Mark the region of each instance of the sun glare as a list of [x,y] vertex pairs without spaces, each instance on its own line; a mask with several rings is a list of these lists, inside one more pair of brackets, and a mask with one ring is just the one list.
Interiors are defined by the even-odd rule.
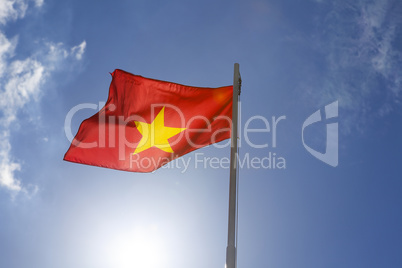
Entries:
[[152,226],[147,228],[137,228],[132,232],[123,234],[122,233],[115,237],[110,245],[110,255],[111,261],[114,265],[114,268],[157,268],[164,267],[166,263],[166,254],[164,249],[166,249],[163,244],[162,238],[158,233],[157,226]]

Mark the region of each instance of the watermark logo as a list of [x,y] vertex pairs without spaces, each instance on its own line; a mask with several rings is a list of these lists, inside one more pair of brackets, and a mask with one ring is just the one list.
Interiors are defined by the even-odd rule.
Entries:
[[[119,160],[124,161],[129,157],[128,161],[130,168],[147,169],[153,166],[160,166],[183,169],[185,171],[191,166],[195,168],[229,168],[230,159],[226,157],[206,157],[202,154],[197,153],[192,156],[184,158],[176,158],[173,151],[170,157],[164,157],[157,159],[134,153],[141,144],[140,140],[134,140],[126,136],[132,130],[134,125],[138,130],[140,122],[148,122],[143,118],[137,115],[126,117],[119,115],[106,115],[100,111],[98,118],[98,126],[93,129],[97,134],[97,139],[86,142],[75,140],[71,128],[73,116],[83,109],[113,111],[117,108],[113,105],[106,106],[102,101],[99,105],[88,103],[79,104],[71,109],[66,115],[64,128],[67,139],[75,145],[85,149],[98,148],[117,148]],[[286,158],[277,150],[284,138],[278,133],[283,132],[282,127],[287,121],[285,115],[268,118],[261,115],[255,115],[242,122],[243,118],[239,116],[238,120],[239,148],[254,149],[251,154],[247,151],[237,159],[240,168],[253,169],[287,169]],[[316,111],[307,118],[302,125],[302,143],[306,150],[312,155],[321,161],[333,167],[338,167],[338,123],[334,122],[338,116],[338,101],[335,101]],[[186,121],[180,108],[169,104],[156,104],[151,106],[151,118],[156,118],[155,108],[166,107],[177,114],[180,122],[179,126],[188,132],[182,131],[176,140],[169,141],[169,146],[173,146],[181,138],[186,139],[186,144],[195,149],[203,147],[193,141],[190,134],[195,133],[202,134],[206,132],[210,137],[210,145],[220,149],[230,147],[230,140],[216,143],[217,134],[221,132],[230,131],[230,128],[224,128],[213,131],[210,126],[214,120],[226,120],[231,126],[231,119],[226,117],[216,117],[211,120],[201,116],[194,116]],[[305,133],[306,128],[318,122],[326,123],[326,137],[325,152],[323,153],[308,146],[305,141],[305,136],[313,133]],[[142,132],[142,137],[147,136],[147,140],[143,142],[149,146],[161,149],[159,136],[157,136],[156,129],[152,123],[144,125],[151,135],[146,135]],[[207,126],[204,128],[191,128],[192,122],[199,120]],[[128,149],[131,154],[126,154]],[[259,153],[255,153],[258,148]]]
[[[306,145],[304,138],[304,132],[305,128],[315,123],[322,121],[321,110],[319,109],[307,118],[304,122],[302,128],[302,141],[305,148],[308,152],[318,159],[331,166],[334,167],[338,166],[338,123],[330,123],[326,124],[326,148],[325,153],[319,152]],[[324,109],[325,115],[325,120],[338,117],[338,101],[333,102],[333,103],[326,105]]]

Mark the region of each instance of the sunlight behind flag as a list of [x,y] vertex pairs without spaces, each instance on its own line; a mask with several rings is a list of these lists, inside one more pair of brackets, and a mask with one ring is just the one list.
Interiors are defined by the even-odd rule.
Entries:
[[149,268],[155,268],[162,267],[166,264],[167,258],[165,243],[163,236],[158,231],[158,227],[155,225],[147,227],[138,228],[128,233],[120,233],[114,237],[109,245],[108,257],[114,268],[130,268],[134,267]]

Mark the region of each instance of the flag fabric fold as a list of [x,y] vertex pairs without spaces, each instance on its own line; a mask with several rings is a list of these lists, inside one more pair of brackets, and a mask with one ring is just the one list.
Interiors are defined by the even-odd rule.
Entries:
[[214,88],[195,87],[147,78],[116,69],[112,74],[112,81],[110,86],[108,99],[104,107],[96,114],[82,122],[76,135],[64,157],[66,161],[134,172],[151,172],[179,157],[202,147],[230,138],[231,130],[232,106],[232,97],[233,87],[229,86]]

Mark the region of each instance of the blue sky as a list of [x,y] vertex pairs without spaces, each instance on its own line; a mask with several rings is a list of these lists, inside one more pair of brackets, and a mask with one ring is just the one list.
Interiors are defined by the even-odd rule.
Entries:
[[[239,62],[243,82],[241,100],[241,127],[263,129],[265,117],[271,125],[273,117],[287,116],[277,126],[276,147],[272,144],[272,132],[247,133],[248,140],[257,145],[269,144],[264,148],[254,148],[241,132],[240,156],[261,159],[273,154],[286,160],[284,169],[245,165],[240,171],[238,249],[238,267],[316,268],[327,267],[402,267],[402,185],[400,160],[402,156],[401,98],[402,88],[402,2],[394,0],[366,1],[285,0],[279,1],[113,1],[3,0],[0,4],[0,266],[10,268],[83,268],[224,267],[227,240],[228,168],[195,166],[195,157],[229,157],[229,148],[205,147],[182,158],[191,164],[187,170],[176,159],[177,167],[163,168],[152,174],[130,173],[63,162],[62,158],[70,143],[66,136],[65,121],[68,112],[77,105],[87,103],[98,105],[107,99],[111,72],[117,68],[148,77],[196,86],[215,87],[232,84],[234,63]],[[319,109],[324,120],[324,107],[337,101],[338,116],[306,127],[303,133],[306,145],[322,153],[326,150],[326,123],[338,124],[338,165],[334,167],[316,158],[307,151],[302,141],[302,126],[306,119]],[[75,135],[81,121],[97,111],[84,108],[74,115],[70,129]]]

